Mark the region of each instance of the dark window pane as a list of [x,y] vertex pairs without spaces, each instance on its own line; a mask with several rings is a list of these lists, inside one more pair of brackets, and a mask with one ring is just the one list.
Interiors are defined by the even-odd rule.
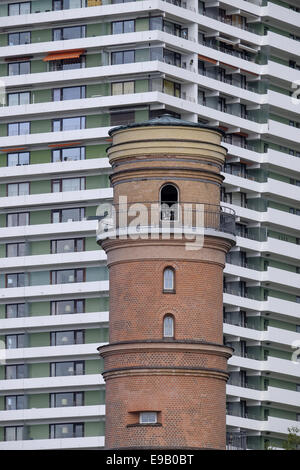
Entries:
[[113,22],[112,25],[112,34],[119,34],[123,33],[123,22],[121,21],[117,22]]
[[124,63],[123,61],[124,65],[126,63],[133,63],[134,61],[134,55],[135,51],[131,50],[133,51],[124,51]]

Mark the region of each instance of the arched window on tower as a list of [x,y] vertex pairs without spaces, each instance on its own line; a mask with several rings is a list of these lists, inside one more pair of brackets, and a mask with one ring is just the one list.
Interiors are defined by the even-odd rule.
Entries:
[[175,292],[175,272],[173,268],[172,267],[168,267],[164,269],[163,276],[163,291],[166,292]]
[[178,201],[179,199],[178,194],[178,190],[176,186],[172,184],[165,184],[161,189],[160,193],[161,213],[161,220],[166,220],[173,221],[177,220],[178,216]]
[[164,317],[163,322],[163,337],[166,338],[173,338],[174,336],[174,318],[172,315],[168,314]]

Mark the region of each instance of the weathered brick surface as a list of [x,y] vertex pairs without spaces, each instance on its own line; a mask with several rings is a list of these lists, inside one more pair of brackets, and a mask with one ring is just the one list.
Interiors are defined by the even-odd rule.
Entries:
[[[163,332],[162,328],[164,315],[170,313],[174,315],[175,321],[175,339],[191,339],[219,343],[223,343],[222,332],[222,286],[223,281],[222,267],[215,265],[202,263],[154,261],[141,261],[139,262],[116,264],[110,268],[110,342],[141,339],[161,339]],[[173,266],[175,270],[176,294],[163,293],[163,270],[168,265]]]

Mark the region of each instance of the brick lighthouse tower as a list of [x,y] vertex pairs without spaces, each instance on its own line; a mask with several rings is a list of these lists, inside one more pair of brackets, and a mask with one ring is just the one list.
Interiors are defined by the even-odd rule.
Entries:
[[[172,448],[181,449],[225,449],[226,441],[225,437],[227,361],[233,351],[223,345],[222,291],[225,256],[234,243],[234,214],[230,209],[220,208],[220,189],[223,178],[220,172],[227,151],[221,144],[221,131],[164,115],[160,118],[141,123],[111,129],[112,144],[107,153],[113,170],[111,180],[114,191],[113,209],[107,217],[106,229],[98,232],[98,242],[106,252],[110,276],[110,336],[108,345],[98,348],[104,362],[104,378],[106,382],[106,448],[115,449]],[[199,220],[203,228],[193,247],[193,234]],[[105,226],[105,219],[98,225]]]

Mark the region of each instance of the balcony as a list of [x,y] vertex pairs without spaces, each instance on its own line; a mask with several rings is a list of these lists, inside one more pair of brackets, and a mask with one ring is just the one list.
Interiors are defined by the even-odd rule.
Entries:
[[[143,233],[175,233],[199,235],[221,232],[233,237],[235,233],[235,215],[234,211],[226,207],[222,207],[210,204],[189,202],[174,203],[174,201],[164,201],[162,204],[157,201],[148,202],[131,202],[129,207],[127,204],[113,204],[99,217],[98,240],[123,235],[135,235]],[[138,222],[136,218],[137,212],[139,215]]]

